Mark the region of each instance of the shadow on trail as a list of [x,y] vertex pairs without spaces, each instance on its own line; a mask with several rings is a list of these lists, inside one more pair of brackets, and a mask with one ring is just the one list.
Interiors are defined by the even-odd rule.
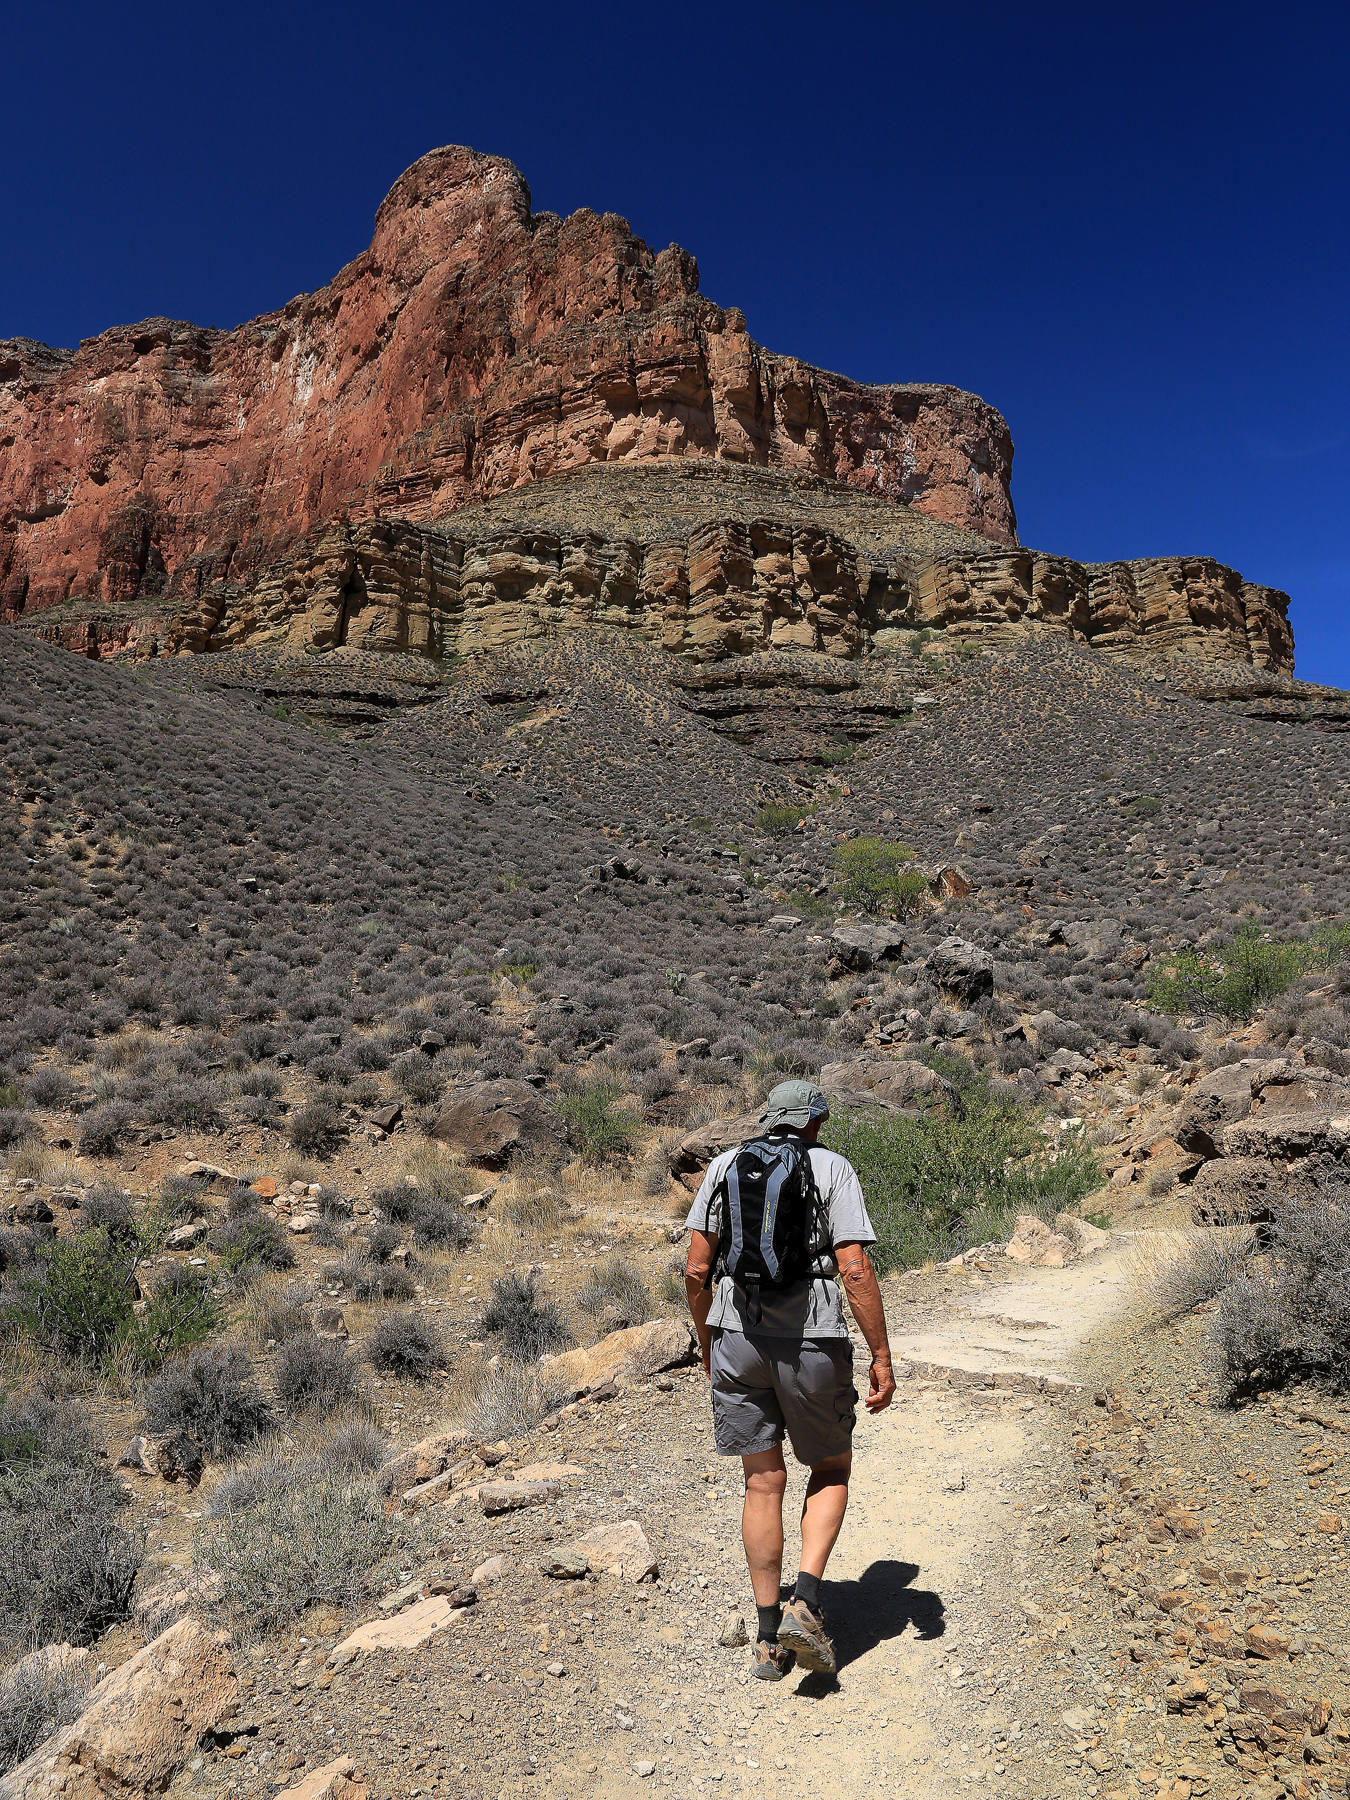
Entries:
[[[841,1671],[883,1642],[899,1638],[910,1626],[921,1641],[942,1637],[946,1628],[944,1603],[937,1592],[912,1587],[920,1568],[909,1561],[881,1560],[872,1563],[856,1580],[834,1580],[827,1575],[820,1590]],[[808,1696],[830,1692],[835,1685],[834,1677],[813,1673],[807,1675],[796,1691]]]

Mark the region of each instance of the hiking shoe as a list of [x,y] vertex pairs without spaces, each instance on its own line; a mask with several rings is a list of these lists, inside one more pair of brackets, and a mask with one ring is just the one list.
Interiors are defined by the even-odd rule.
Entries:
[[778,1644],[794,1653],[798,1663],[806,1669],[831,1674],[837,1671],[837,1662],[833,1644],[825,1629],[824,1612],[814,1612],[803,1599],[795,1598],[786,1604],[777,1636]]
[[754,1659],[751,1673],[754,1678],[767,1681],[779,1681],[793,1670],[796,1659],[792,1650],[780,1644],[757,1639],[754,1645]]

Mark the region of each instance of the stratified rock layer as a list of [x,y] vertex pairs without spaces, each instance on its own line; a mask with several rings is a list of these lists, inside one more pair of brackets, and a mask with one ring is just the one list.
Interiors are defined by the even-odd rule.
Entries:
[[101,609],[94,619],[74,607],[30,619],[43,635],[85,654],[224,649],[267,643],[294,649],[402,650],[438,658],[490,650],[585,626],[626,629],[700,663],[775,649],[853,658],[871,647],[892,648],[925,629],[999,644],[1046,627],[1125,657],[1167,656],[1288,671],[1294,664],[1286,594],[1254,584],[1209,557],[1179,557],[1092,566],[1016,546],[998,547],[897,505],[815,478],[719,465],[664,462],[635,468],[591,467],[531,484],[486,506],[462,510],[439,527],[392,519],[329,523],[246,583],[215,581],[193,601]]
[[248,581],[325,522],[392,514],[421,523],[538,478],[588,463],[689,456],[813,471],[913,506],[1000,543],[1015,544],[1009,429],[980,398],[943,385],[863,386],[764,350],[749,338],[743,316],[700,296],[696,262],[676,245],[655,255],[616,214],[532,215],[527,184],[511,163],[456,147],[428,154],[400,178],[377,213],[372,245],[325,288],[227,333],[159,319],[109,331],[69,353],[25,340],[0,341],[0,613],[9,620],[77,597],[111,604],[154,595],[193,597],[214,583]]

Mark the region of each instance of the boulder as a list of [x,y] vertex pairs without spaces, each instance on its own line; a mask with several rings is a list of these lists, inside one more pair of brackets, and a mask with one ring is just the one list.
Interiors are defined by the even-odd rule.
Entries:
[[832,932],[831,942],[835,955],[845,968],[858,972],[864,972],[883,962],[897,960],[903,953],[905,942],[902,932],[895,925],[880,923],[849,923],[838,927]]
[[596,1526],[563,1548],[568,1552],[584,1552],[591,1571],[598,1573],[613,1571],[625,1582],[636,1584],[659,1573],[659,1564],[637,1519],[629,1519],[612,1524]]
[[925,1100],[953,1100],[955,1092],[951,1084],[925,1065],[918,1062],[881,1057],[826,1065],[820,1072],[819,1084],[832,1104],[838,1106],[876,1105],[888,1111],[911,1109]]
[[1096,1063],[1069,1048],[1059,1048],[1048,1060],[1048,1067],[1058,1070],[1061,1074],[1077,1074],[1089,1076],[1097,1072]]
[[339,1643],[328,1655],[327,1665],[335,1670],[344,1667],[364,1652],[381,1649],[414,1649],[451,1624],[466,1608],[455,1606],[450,1596],[433,1596],[406,1607],[391,1617],[384,1617],[366,1622]]
[[104,1800],[156,1794],[167,1788],[203,1735],[233,1717],[237,1708],[237,1685],[226,1638],[209,1632],[197,1620],[185,1617],[100,1682],[88,1708],[74,1722],[57,1733],[0,1781],[0,1800]]
[[950,936],[942,941],[928,957],[926,965],[939,985],[957,996],[969,1007],[979,999],[992,994],[994,987],[994,960],[978,947],[958,937]]
[[1338,1161],[1350,1156],[1350,1115],[1333,1118],[1323,1113],[1290,1110],[1286,1112],[1262,1112],[1225,1127],[1221,1138],[1225,1157],[1262,1158],[1273,1161],[1293,1161],[1312,1156],[1327,1157]]
[[1197,1083],[1180,1110],[1175,1131],[1176,1140],[1183,1150],[1211,1160],[1222,1154],[1223,1127],[1250,1114],[1252,1097],[1250,1063],[1244,1062],[1216,1069]]
[[541,1368],[547,1376],[570,1399],[593,1392],[618,1379],[631,1383],[694,1360],[698,1343],[691,1323],[687,1317],[663,1318],[610,1333],[593,1346],[565,1352],[542,1361]]
[[399,1493],[437,1477],[450,1467],[470,1441],[470,1435],[466,1430],[458,1429],[450,1432],[433,1435],[402,1451],[383,1466],[379,1473],[379,1487],[385,1495]]
[[505,1166],[516,1153],[545,1155],[563,1147],[566,1133],[528,1082],[509,1080],[488,1081],[449,1096],[430,1134],[460,1153],[468,1162],[494,1167]]
[[1075,1215],[1062,1212],[1057,1214],[1054,1223],[1056,1232],[1070,1240],[1078,1258],[1082,1258],[1108,1246],[1111,1240],[1110,1232],[1093,1225],[1089,1221]]
[[1217,1226],[1269,1222],[1273,1217],[1273,1208],[1283,1194],[1282,1170],[1277,1170],[1266,1158],[1228,1157],[1203,1163],[1191,1186],[1191,1217],[1194,1224],[1205,1226]]
[[321,1340],[332,1342],[348,1342],[349,1332],[342,1309],[337,1306],[324,1306],[315,1310],[312,1321],[315,1336]]
[[1061,1268],[1067,1266],[1074,1258],[1076,1251],[1075,1243],[1067,1236],[1054,1230],[1035,1215],[1018,1215],[1014,1233],[1007,1246],[1005,1253],[1009,1259],[1027,1266]]
[[688,1134],[668,1155],[671,1173],[691,1191],[696,1191],[708,1166],[716,1156],[755,1137],[759,1130],[759,1112],[736,1117],[715,1119]]

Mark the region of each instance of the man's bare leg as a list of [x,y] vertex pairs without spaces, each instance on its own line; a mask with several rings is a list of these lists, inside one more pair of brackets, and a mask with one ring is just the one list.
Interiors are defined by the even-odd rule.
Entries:
[[813,1465],[805,1494],[801,1524],[801,1570],[819,1580],[840,1533],[846,1510],[852,1453],[846,1452]]
[[746,1485],[742,1525],[743,1544],[757,1607],[777,1606],[780,1596],[784,1539],[782,1510],[787,1478],[781,1446],[771,1450],[742,1458]]

